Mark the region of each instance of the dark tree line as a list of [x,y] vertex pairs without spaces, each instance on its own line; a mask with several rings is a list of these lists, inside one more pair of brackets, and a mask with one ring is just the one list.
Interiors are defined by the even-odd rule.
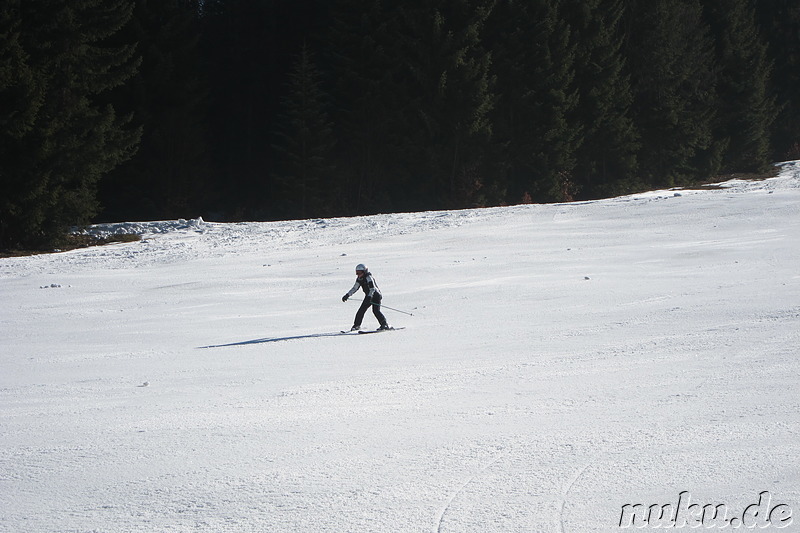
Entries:
[[654,186],[686,185],[722,173],[763,171],[771,161],[800,157],[800,6],[790,0],[373,0],[2,0],[0,36],[0,249],[51,243],[70,226],[99,221],[203,217],[214,220],[269,220],[596,198]]

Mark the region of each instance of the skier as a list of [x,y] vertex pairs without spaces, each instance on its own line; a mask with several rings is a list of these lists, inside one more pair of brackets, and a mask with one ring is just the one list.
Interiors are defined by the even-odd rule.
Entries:
[[355,331],[360,330],[363,319],[367,310],[371,304],[373,313],[380,323],[380,330],[386,330],[390,328],[385,317],[381,312],[380,307],[382,296],[373,276],[364,264],[357,264],[356,271],[357,278],[352,288],[341,298],[344,303],[360,288],[364,291],[365,297],[355,316],[354,324],[350,331]]

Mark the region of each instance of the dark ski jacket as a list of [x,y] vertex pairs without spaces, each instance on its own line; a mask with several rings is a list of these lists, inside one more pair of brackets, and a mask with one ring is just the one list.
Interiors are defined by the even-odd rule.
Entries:
[[377,284],[371,273],[367,271],[361,278],[357,278],[353,287],[348,291],[347,296],[350,297],[361,288],[367,296],[371,298],[376,294],[380,295],[381,294]]

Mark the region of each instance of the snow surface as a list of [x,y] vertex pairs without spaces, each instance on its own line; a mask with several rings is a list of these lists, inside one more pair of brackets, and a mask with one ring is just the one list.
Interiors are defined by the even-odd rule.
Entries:
[[[139,232],[143,241],[0,261],[0,532],[607,532],[620,530],[621,508],[627,504],[674,504],[685,490],[695,504],[726,504],[730,521],[764,493],[795,515],[782,531],[800,531],[800,162],[790,162],[773,180],[728,182],[721,189],[660,191],[594,202],[268,223],[224,224],[193,220],[97,226],[91,232]],[[350,326],[358,304],[339,300],[354,282],[353,267],[363,261],[370,267],[384,292],[384,304],[414,315],[385,310],[391,323],[405,330],[374,335],[330,335]],[[364,326],[378,326],[370,312]]]

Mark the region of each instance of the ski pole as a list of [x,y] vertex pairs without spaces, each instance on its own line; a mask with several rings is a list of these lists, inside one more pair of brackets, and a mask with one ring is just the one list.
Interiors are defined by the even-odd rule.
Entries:
[[[405,314],[413,317],[413,313],[408,312],[397,309],[383,305],[384,304],[374,304],[372,305],[377,305],[380,307],[387,309]],[[358,301],[354,299],[353,301]]]
[[398,312],[411,316],[413,316],[413,313],[408,312],[392,308],[393,307],[389,307],[382,304],[376,304],[380,307],[388,309],[394,311]]

